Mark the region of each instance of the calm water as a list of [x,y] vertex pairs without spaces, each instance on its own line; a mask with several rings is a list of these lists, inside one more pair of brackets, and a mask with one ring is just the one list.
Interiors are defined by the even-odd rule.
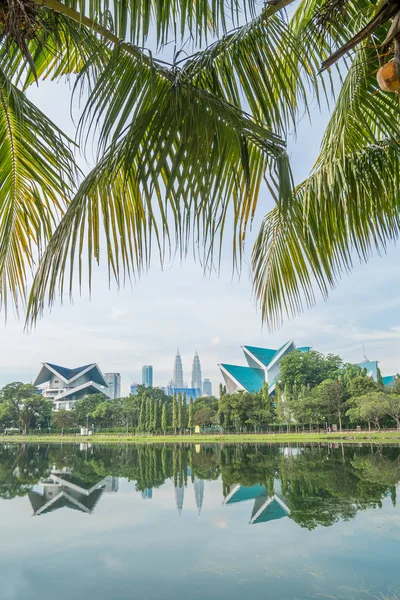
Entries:
[[344,447],[340,445],[283,447],[262,445],[165,447],[157,446],[48,446],[0,445],[0,600],[94,599],[99,600],[220,599],[266,598],[275,600],[304,599],[367,599],[400,596],[400,509],[396,504],[396,488],[400,479],[400,449],[396,447]]

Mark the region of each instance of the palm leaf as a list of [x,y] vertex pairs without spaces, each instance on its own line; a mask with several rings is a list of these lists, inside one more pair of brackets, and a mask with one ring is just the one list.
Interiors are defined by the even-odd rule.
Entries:
[[51,236],[57,218],[65,208],[71,184],[74,178],[74,162],[66,139],[58,129],[18,90],[12,85],[4,73],[0,70],[0,280],[0,305],[6,306],[10,295],[16,308],[24,299],[26,291],[26,276],[33,267],[42,247]]
[[51,304],[58,292],[64,293],[67,265],[69,273],[68,288],[71,293],[76,257],[81,281],[83,246],[87,246],[90,273],[92,259],[99,261],[101,230],[105,233],[105,255],[111,273],[120,284],[126,275],[136,277],[149,265],[152,248],[156,248],[162,263],[166,253],[178,251],[183,257],[193,245],[193,250],[206,266],[212,265],[215,247],[219,253],[219,244],[229,212],[233,213],[235,229],[233,247],[240,260],[243,239],[254,214],[261,180],[266,171],[275,170],[278,183],[277,196],[284,197],[291,192],[291,178],[284,144],[281,139],[235,107],[204,90],[187,84],[178,78],[172,83],[157,72],[152,71],[121,49],[117,49],[105,72],[96,84],[90,101],[95,121],[102,117],[100,139],[110,141],[110,145],[96,167],[83,182],[47,249],[34,281],[29,306],[28,318],[35,319],[43,310],[46,294]]
[[[165,0],[161,3],[157,0],[128,0],[124,2],[110,2],[106,0],[64,0],[61,4],[76,11],[101,26],[111,30],[120,39],[142,46],[150,35],[159,48],[170,42],[189,39],[196,45],[202,45],[209,37],[217,36],[227,31],[233,26],[238,26],[242,17],[247,20],[255,15],[257,4],[257,0],[247,0],[243,3],[239,0],[231,0],[227,2],[223,0]],[[58,0],[45,0],[43,4],[57,11]]]
[[315,284],[325,299],[341,277],[352,269],[355,256],[362,261],[368,260],[374,251],[380,252],[386,249],[388,243],[398,238],[400,225],[399,199],[398,195],[400,166],[399,161],[400,143],[391,139],[365,147],[362,151],[336,158],[320,166],[298,189],[291,206],[290,218],[275,208],[265,218],[253,250],[252,263],[255,295],[261,307],[263,318],[272,329],[280,324],[284,314],[290,317],[315,304]]

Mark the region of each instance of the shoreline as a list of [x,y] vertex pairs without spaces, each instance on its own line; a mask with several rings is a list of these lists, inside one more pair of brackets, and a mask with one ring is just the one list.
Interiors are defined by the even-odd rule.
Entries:
[[189,443],[193,444],[208,443],[214,444],[227,443],[287,443],[292,442],[303,443],[322,442],[359,443],[400,443],[400,432],[391,431],[389,432],[363,432],[319,434],[296,433],[290,434],[225,434],[218,435],[214,434],[172,435],[156,435],[152,436],[124,434],[96,434],[88,436],[51,434],[39,435],[0,435],[0,443],[64,443],[121,444],[138,444]]

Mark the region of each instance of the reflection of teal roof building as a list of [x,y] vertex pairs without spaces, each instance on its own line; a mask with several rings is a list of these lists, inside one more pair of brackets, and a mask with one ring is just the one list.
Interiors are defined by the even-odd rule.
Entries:
[[232,505],[247,501],[253,501],[253,506],[249,522],[249,524],[255,524],[264,523],[280,519],[290,515],[290,511],[280,491],[280,484],[276,481],[275,485],[279,490],[272,495],[269,494],[265,486],[260,484],[252,486],[245,486],[237,485],[233,487],[229,494],[224,498],[224,505]]
[[284,356],[293,351],[298,350],[305,352],[309,351],[311,347],[303,347],[297,348],[293,341],[288,341],[284,345],[277,349],[255,347],[253,346],[241,346],[246,359],[247,366],[242,366],[227,364],[224,363],[219,365],[229,393],[237,391],[247,391],[253,393],[260,390],[264,382],[268,383],[269,393],[274,392],[279,375],[279,365]]

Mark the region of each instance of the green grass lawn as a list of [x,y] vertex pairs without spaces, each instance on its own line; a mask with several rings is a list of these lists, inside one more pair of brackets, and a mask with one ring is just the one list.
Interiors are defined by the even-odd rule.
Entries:
[[125,434],[97,434],[89,436],[52,434],[48,435],[0,435],[0,442],[69,443],[89,442],[101,444],[108,443],[214,443],[251,443],[316,442],[330,442],[337,441],[351,443],[359,442],[392,443],[400,443],[400,432],[359,432],[352,433],[311,434],[307,433],[275,434],[251,434],[209,435],[205,434],[153,436]]

